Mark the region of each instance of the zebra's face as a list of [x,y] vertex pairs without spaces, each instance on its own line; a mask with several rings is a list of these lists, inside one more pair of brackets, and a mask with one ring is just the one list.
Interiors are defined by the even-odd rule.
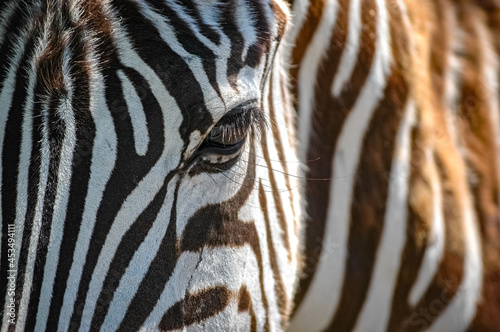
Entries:
[[[272,69],[279,41],[286,23],[283,8],[273,1],[247,1],[169,1],[167,5],[136,4],[135,10],[122,8],[122,21],[115,29],[115,41],[120,65],[113,90],[120,102],[127,105],[123,123],[115,122],[115,131],[118,135],[116,166],[120,164],[122,181],[134,183],[116,216],[114,223],[124,222],[124,227],[107,237],[119,243],[113,259],[117,261],[128,231],[135,251],[122,275],[102,326],[104,331],[124,324],[147,328],[159,326],[164,331],[190,326],[214,331],[255,327],[277,329],[286,323],[290,308],[296,267],[296,253],[293,199],[293,185],[286,176],[273,171],[291,159],[288,133],[276,131],[278,123],[285,125],[287,116],[283,99],[280,88],[280,71]],[[144,305],[151,313],[144,317],[137,317],[136,309]],[[120,135],[127,135],[127,144],[120,157]],[[140,176],[132,177],[139,168],[145,169]],[[271,125],[278,134],[274,137]],[[117,313],[127,312],[123,318]]]
[[[117,0],[52,2],[31,9],[32,17],[26,18],[26,46],[33,55],[24,66],[35,70],[27,74],[32,108],[26,105],[26,120],[33,116],[33,140],[20,147],[22,157],[28,143],[26,165],[25,182],[33,180],[31,165],[39,166],[40,191],[36,185],[28,185],[28,199],[20,194],[18,199],[52,206],[53,210],[40,212],[46,228],[33,227],[33,232],[41,232],[37,257],[19,261],[28,275],[22,285],[29,291],[17,295],[22,307],[34,311],[18,321],[28,329],[65,330],[174,330],[189,326],[207,330],[279,329],[286,324],[291,307],[292,292],[297,266],[297,221],[299,216],[297,186],[291,176],[297,166],[293,149],[293,127],[282,75],[279,42],[284,31],[287,17],[285,5],[280,1],[262,0],[136,1]],[[48,261],[46,268],[36,277],[32,263]],[[35,222],[17,217],[19,230]],[[18,242],[30,245],[29,235]]]

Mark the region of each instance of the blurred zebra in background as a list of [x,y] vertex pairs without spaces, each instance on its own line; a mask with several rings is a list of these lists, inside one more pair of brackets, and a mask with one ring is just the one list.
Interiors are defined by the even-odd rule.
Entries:
[[302,195],[307,204],[304,214],[305,241],[304,250],[304,270],[298,286],[291,331],[497,331],[500,327],[500,123],[499,93],[500,7],[492,1],[408,0],[343,0],[305,1],[295,0],[293,6],[293,26],[285,41],[293,46],[288,63],[298,120],[298,156],[307,166]]

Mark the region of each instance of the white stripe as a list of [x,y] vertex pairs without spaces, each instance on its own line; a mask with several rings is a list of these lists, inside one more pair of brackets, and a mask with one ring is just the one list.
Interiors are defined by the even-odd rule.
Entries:
[[[49,125],[47,105],[44,105],[41,113],[43,124],[41,130],[42,134],[41,145],[41,161],[39,170],[40,174],[35,212],[29,244],[27,262],[25,267],[24,286],[22,289],[22,294],[19,306],[18,319],[16,326],[16,332],[24,331],[26,320],[28,317],[27,313],[31,290],[33,283],[33,275],[42,221],[45,197],[49,172],[50,152],[48,127]],[[32,300],[36,301],[39,299],[34,299]]]
[[444,82],[445,86],[445,119],[447,128],[456,145],[460,147],[463,142],[463,138],[458,136],[457,131],[458,118],[459,116],[457,113],[461,106],[460,102],[462,83],[462,62],[458,54],[463,54],[463,35],[462,37],[463,32],[460,26],[457,24],[455,14],[453,10],[443,9],[450,35],[449,40],[450,45],[447,57],[448,65]]
[[274,0],[274,3],[278,6],[279,6],[281,11],[288,17],[291,15],[290,10],[288,6],[284,1],[280,0]]
[[[304,22],[307,18],[310,1],[308,0],[294,0],[293,7],[291,12],[292,16],[291,25],[288,33],[286,38],[287,44],[292,46],[290,49],[294,46],[297,38],[299,34],[303,27]],[[291,60],[286,62],[291,64]]]
[[302,61],[302,66],[298,76],[298,82],[301,82],[298,86],[299,103],[298,140],[301,144],[299,147],[299,159],[305,161],[309,140],[309,136],[311,124],[311,115],[315,105],[314,96],[315,98],[315,90],[317,75],[320,63],[329,47],[329,42],[324,42],[330,40],[336,23],[338,7],[337,0],[328,0],[323,11],[321,21],[311,43],[308,48]]
[[[34,91],[36,80],[36,73],[34,60],[32,61],[29,73],[27,88],[27,97],[24,106],[23,122],[21,143],[20,160],[18,170],[18,178],[16,210],[16,231],[17,235],[16,242],[16,252],[20,253],[21,246],[28,203],[28,194],[29,168],[32,149],[33,118],[34,96]],[[18,257],[16,257],[16,266],[18,263]],[[1,163],[1,155],[0,157],[0,165]],[[1,166],[0,168],[0,175],[1,173]]]
[[[283,146],[283,151],[288,169],[286,174],[278,157],[278,151],[276,145],[276,141],[271,128],[262,132],[261,135],[266,135],[267,148],[270,158],[270,164],[267,164],[265,158],[258,158],[256,161],[257,178],[261,180],[265,191],[265,199],[267,202],[267,212],[271,220],[270,226],[271,230],[271,236],[277,257],[282,258],[276,260],[285,287],[285,291],[290,298],[292,295],[297,267],[297,258],[294,254],[298,245],[297,232],[294,228],[294,222],[291,205],[293,201],[294,190],[298,187],[294,178],[289,177],[297,173],[298,162],[293,162],[298,159],[293,155],[292,149],[287,149],[286,144],[288,140],[284,116],[284,109],[279,103],[281,102],[280,79],[279,75],[276,70],[273,76],[273,98],[271,101],[272,105],[269,105],[270,82],[266,85],[263,99],[264,109],[274,108],[275,112],[275,123],[270,125],[276,126]],[[278,196],[282,205],[284,214],[285,226],[289,237],[285,240],[289,242],[291,253],[287,252],[283,238],[284,232],[278,222],[273,222],[273,217],[278,215],[276,204],[272,192],[269,175],[269,168],[273,172],[278,192]],[[251,204],[240,211],[240,216],[247,208],[251,208],[246,212],[250,221],[255,212],[250,211],[255,208],[255,204]],[[258,197],[258,191],[255,187],[254,195],[255,203],[260,205]],[[264,156],[259,145],[255,152],[257,156]],[[291,186],[290,191],[286,185],[286,177],[288,177]],[[299,212],[300,206],[294,206],[295,213]],[[291,254],[291,261],[289,262],[287,258]]]
[[322,330],[327,327],[337,307],[340,298],[347,256],[347,243],[350,218],[350,211],[355,172],[357,167],[365,131],[368,126],[374,110],[382,97],[390,70],[391,55],[390,50],[390,37],[387,14],[385,7],[384,0],[377,0],[378,11],[380,16],[377,21],[377,41],[373,64],[366,83],[361,92],[342,129],[334,156],[330,200],[324,239],[324,246],[337,249],[333,253],[329,250],[322,250],[317,269],[307,293],[293,320],[293,328],[289,331]]
[[[63,300],[58,326],[58,331],[68,331],[71,315],[77,295],[78,288],[89,247],[90,240],[95,224],[96,217],[102,198],[106,184],[110,177],[116,161],[117,145],[117,141],[113,121],[104,96],[104,79],[97,68],[96,59],[93,55],[88,55],[86,59],[91,67],[90,82],[90,109],[95,127],[95,134],[87,196],[85,202],[80,231],[79,231],[73,255],[73,262],[68,276],[66,289]],[[88,51],[92,52],[91,45],[88,44]]]
[[151,21],[155,27],[158,33],[168,46],[176,53],[184,59],[198,83],[204,97],[204,101],[207,108],[212,114],[213,117],[217,119],[221,117],[225,112],[225,105],[230,103],[232,100],[221,100],[213,88],[207,76],[200,58],[186,51],[178,40],[174,28],[168,24],[165,18],[153,10],[147,5],[141,2],[137,2],[138,5],[143,16]]
[[[200,27],[197,21],[190,15],[186,13],[186,7],[179,5],[179,2],[175,0],[166,0],[169,6],[179,17],[182,20],[191,28],[191,32],[193,32],[197,40],[204,44],[208,48],[212,50],[214,54],[218,54],[218,47],[209,39],[203,35],[200,31]],[[213,25],[209,25],[213,30],[218,31]],[[217,12],[214,7],[211,7],[212,12]],[[192,3],[193,6],[196,7],[197,3]]]
[[[281,64],[276,58],[274,65],[273,86],[273,92],[272,106],[275,111],[275,118],[277,129],[282,146],[287,173],[282,169],[281,164],[271,158],[270,164],[266,166],[273,170],[285,214],[285,218],[292,258],[291,263],[284,259],[277,259],[278,265],[281,272],[288,296],[292,296],[298,265],[297,258],[294,254],[299,246],[298,229],[293,228],[295,224],[293,212],[298,219],[301,214],[301,207],[296,194],[299,187],[297,179],[299,164],[298,159],[295,153],[295,149],[288,145],[290,141],[290,132],[287,128],[286,116],[285,112],[290,110],[286,104],[287,98],[281,94],[281,90],[287,88],[281,86],[281,76],[280,78]],[[271,227],[277,228],[272,232],[276,250],[278,257],[287,257],[287,253],[283,243],[281,234],[282,232],[277,223],[271,222]],[[267,142],[273,146],[269,148],[270,156],[278,156],[272,131],[268,130],[268,135]],[[269,211],[270,216],[274,216],[276,212]],[[286,188],[286,180],[288,180],[290,188]],[[292,134],[294,128],[290,128]],[[267,172],[267,168],[261,169]],[[266,174],[264,178],[269,178]],[[268,203],[268,208],[272,205]],[[297,220],[297,225],[301,220]],[[261,163],[265,163],[264,159]],[[266,196],[273,196],[269,194]]]
[[[466,182],[465,177],[461,184],[460,190],[464,193],[464,197],[462,207],[463,222],[464,260],[464,273],[462,282],[455,296],[447,307],[430,328],[428,332],[451,331],[459,331],[466,330],[474,318],[481,293],[483,281],[483,269],[481,239],[474,201],[479,197],[473,198]],[[495,53],[490,46],[491,41],[489,39],[487,33],[481,24],[475,21],[475,30],[481,38],[478,39],[484,52],[484,56],[481,60],[489,65],[483,67],[483,73],[486,82],[494,86],[482,86],[487,89],[487,96],[481,96],[487,99],[493,116],[492,120],[497,121],[493,126],[498,126],[498,115],[493,115],[494,112],[498,112],[498,90],[492,88],[497,86],[497,76],[490,70],[498,70],[498,64]],[[497,130],[495,138],[499,138]],[[498,163],[498,154],[496,157]]]
[[[18,318],[15,331],[23,331],[27,318],[27,313],[33,279],[33,273],[36,255],[36,250],[38,242],[43,212],[46,186],[49,171],[50,151],[48,139],[48,132],[47,105],[43,105],[40,116],[42,119],[42,128],[38,129],[42,132],[42,136],[40,144],[41,148],[40,152],[39,180],[38,187],[35,210],[29,242],[27,259],[25,267],[24,284],[22,290],[21,297],[18,309]],[[43,33],[39,41],[38,48],[36,48],[35,60],[43,54],[47,41],[47,21],[42,29]],[[22,44],[25,40],[24,38],[20,38]],[[24,45],[20,48],[24,51]]]
[[[124,64],[133,68],[146,79],[155,97],[162,109],[165,133],[168,133],[168,141],[165,141],[165,147],[160,158],[127,198],[117,215],[110,229],[93,273],[86,299],[82,322],[91,320],[102,285],[105,277],[105,273],[109,268],[111,261],[115,254],[122,237],[158,192],[167,174],[178,165],[183,144],[179,131],[183,119],[180,110],[154,71],[144,63],[132,49],[130,44],[117,29],[115,32],[120,58]],[[85,331],[83,324],[79,331]]]
[[[465,331],[472,321],[476,312],[477,302],[480,298],[483,280],[482,279],[483,268],[482,261],[482,256],[480,244],[481,239],[479,233],[477,220],[472,202],[472,198],[466,188],[462,188],[465,195],[462,213],[464,217],[463,224],[463,230],[465,246],[464,265],[464,275],[460,286],[455,296],[443,312],[429,329],[428,332],[454,331]],[[465,187],[466,181],[463,181]]]
[[416,280],[411,289],[409,295],[409,305],[416,306],[429,287],[437,271],[442,259],[444,253],[445,235],[443,207],[442,190],[441,184],[433,153],[429,147],[425,151],[425,158],[426,162],[429,166],[429,173],[430,177],[433,201],[433,218],[430,233],[427,241],[427,245]]
[[[164,313],[174,304],[184,298],[186,289],[192,293],[207,288],[222,285],[233,291],[239,291],[240,285],[246,285],[251,296],[253,309],[257,318],[265,316],[267,308],[263,306],[259,277],[259,269],[256,257],[250,246],[246,245],[240,248],[219,247],[215,248],[204,248],[202,253],[183,252],[179,258],[175,269],[166,285],[160,298],[143,326],[142,331],[150,331],[156,329]],[[262,332],[264,320],[258,320],[257,330]],[[185,278],[186,274],[192,278]],[[229,266],[227,262],[233,262]]]
[[415,123],[415,105],[411,100],[406,107],[396,141],[396,145],[392,164],[388,198],[381,239],[376,257],[376,261],[366,300],[356,324],[354,331],[386,331],[390,316],[392,307],[392,299],[396,285],[406,238],[407,220],[407,203],[410,171],[411,145],[411,130]]
[[[105,295],[112,298],[108,312],[101,328],[102,331],[114,331],[118,329],[127,311],[129,305],[136,294],[142,281],[146,274],[151,263],[155,257],[166,234],[172,211],[174,194],[166,195],[166,200],[163,204],[156,218],[145,239],[136,250],[114,294],[110,293],[110,291],[102,290]],[[174,178],[168,185],[168,192],[173,193],[177,184],[180,179]],[[90,330],[91,316],[89,320],[82,319],[82,324],[80,331]]]
[[[25,212],[27,207],[27,183],[29,159],[31,154],[31,128],[33,97],[32,91],[35,81],[34,69],[31,67],[28,85],[27,98],[25,105],[25,112],[23,116],[23,122],[20,161],[18,171],[18,191],[15,222],[16,226],[15,242],[15,249],[16,255],[15,260],[16,268],[18,271],[18,263],[21,246],[24,227]],[[15,84],[19,68],[19,63],[24,52],[26,39],[22,37],[19,37],[14,47],[14,55],[11,59],[10,64],[5,64],[8,69],[5,79],[2,83],[2,88],[0,92],[0,103],[2,111],[0,113],[0,148],[4,149],[5,129],[10,109],[12,106],[12,100],[16,84]],[[0,152],[0,189],[3,176],[2,166],[3,164],[3,151]],[[8,311],[6,307],[10,300],[8,293],[5,293],[4,316]],[[1,326],[1,331],[6,331],[8,327],[8,320],[4,319]],[[3,222],[2,204],[0,204],[0,222]],[[0,255],[7,254],[1,252],[1,247],[2,237],[0,237]],[[0,190],[0,203],[2,199],[2,190]]]
[[63,57],[63,76],[65,80],[65,84],[69,92],[67,98],[62,101],[57,111],[59,116],[63,121],[66,128],[62,145],[55,200],[54,204],[52,220],[47,220],[51,225],[50,239],[44,271],[44,275],[41,289],[35,330],[40,331],[44,329],[48,318],[56,272],[59,259],[60,248],[63,236],[72,175],[71,170],[72,170],[73,154],[76,142],[76,128],[72,105],[73,90],[71,86],[71,82],[67,81],[70,76],[70,66],[69,62],[71,56],[68,49],[65,49]]
[[[268,234],[263,213],[261,213],[250,215],[248,210],[243,209],[239,213],[240,218],[254,223],[260,244],[260,253],[263,269],[259,272],[263,274],[264,293],[266,293],[267,301],[267,314],[269,317],[275,319],[269,319],[269,327],[270,331],[275,331],[280,328],[275,324],[279,324],[278,317],[280,317],[277,300],[276,287],[276,281],[271,266],[269,252],[269,245],[266,239],[267,239]],[[260,192],[256,189],[252,193],[249,201],[246,205],[249,207],[253,207],[257,210],[260,205],[258,197]],[[269,202],[274,202],[270,191],[265,194],[268,206],[270,208],[268,212],[272,214],[274,203],[272,206]],[[255,272],[252,273],[253,267],[248,267],[249,271],[242,271],[256,280],[259,274]],[[272,141],[268,138],[267,142],[268,148]],[[256,257],[253,253],[246,257]],[[236,267],[246,266],[243,264],[236,265]],[[266,169],[259,170],[266,173],[267,169]],[[265,134],[270,135],[271,129]],[[232,274],[239,275],[234,272],[230,273]],[[271,233],[271,240],[274,240]],[[242,214],[246,212],[246,217]],[[275,246],[275,250],[280,248]],[[267,180],[269,177],[267,174],[266,176]],[[284,218],[288,218],[288,216],[283,216]],[[278,249],[276,253],[280,253]]]
[[243,38],[243,48],[242,59],[245,59],[250,46],[257,42],[257,32],[254,25],[255,23],[255,18],[253,17],[253,13],[249,10],[248,6],[245,0],[236,0],[236,9],[234,14],[237,25],[241,34]]
[[124,97],[131,120],[134,136],[135,148],[138,155],[145,156],[147,152],[149,141],[147,122],[141,99],[137,94],[136,90],[131,82],[123,71],[118,69],[117,74],[122,83],[123,93]]
[[347,40],[338,68],[338,72],[335,77],[334,83],[332,87],[332,95],[338,98],[343,88],[351,77],[352,73],[357,62],[360,46],[361,24],[362,26],[361,17],[361,0],[351,0],[349,6],[349,25],[347,33]]

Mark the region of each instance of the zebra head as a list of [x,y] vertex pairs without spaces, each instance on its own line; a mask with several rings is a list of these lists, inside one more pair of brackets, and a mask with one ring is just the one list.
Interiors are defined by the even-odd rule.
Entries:
[[[219,331],[248,329],[280,330],[287,325],[297,267],[297,239],[299,212],[294,149],[293,121],[282,73],[282,48],[278,46],[287,26],[287,7],[279,0],[170,0],[56,1],[41,0],[31,2],[11,1],[0,5],[0,45],[1,70],[0,120],[3,235],[9,224],[15,224],[16,266],[15,314],[17,327],[22,330],[172,330],[188,328]],[[1,279],[6,280],[8,267],[2,254]],[[2,289],[1,298],[9,305],[9,294]],[[2,253],[6,252],[8,242],[2,239]]]

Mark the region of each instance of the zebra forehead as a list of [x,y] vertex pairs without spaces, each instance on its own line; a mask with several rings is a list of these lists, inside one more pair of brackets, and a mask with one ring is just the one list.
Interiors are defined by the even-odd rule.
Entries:
[[[80,1],[76,0],[67,2],[57,1],[41,1],[42,5],[31,7],[34,37],[38,44],[38,50],[35,56],[40,89],[38,93],[46,96],[46,100],[65,97],[71,88],[70,67],[79,60],[78,72],[87,76],[104,69],[119,69],[125,66],[136,67],[137,63],[124,62],[123,49],[129,47],[152,68],[164,83],[174,81],[167,90],[185,98],[175,98],[176,107],[189,111],[185,115],[191,118],[184,137],[186,142],[191,131],[204,132],[230,109],[245,100],[259,98],[259,82],[263,77],[263,61],[271,52],[272,36],[279,37],[283,33],[288,15],[286,5],[280,2],[264,1],[166,1],[153,4],[142,1]],[[145,86],[136,80],[134,86]],[[114,96],[115,102],[119,96]]]
[[[221,93],[216,85],[220,83],[221,74],[227,74],[228,83],[236,90],[240,72],[246,66],[253,68],[264,64],[263,60],[271,50],[271,37],[278,38],[283,34],[288,15],[288,8],[280,1],[182,1],[166,1],[152,4],[141,1],[68,1],[44,1],[43,5],[30,7],[34,12],[38,12],[34,20],[39,27],[39,48],[43,50],[39,55],[37,63],[41,77],[51,79],[43,83],[47,92],[65,89],[60,71],[64,52],[68,49],[89,55],[93,53],[98,59],[92,63],[98,69],[121,66],[116,60],[116,44],[125,38],[134,50],[143,50],[141,56],[149,57],[154,68],[161,73],[174,70],[178,74],[186,63],[192,71],[205,72],[210,84],[221,98]],[[222,67],[226,67],[227,73],[221,73]],[[78,43],[82,49],[75,50]]]

